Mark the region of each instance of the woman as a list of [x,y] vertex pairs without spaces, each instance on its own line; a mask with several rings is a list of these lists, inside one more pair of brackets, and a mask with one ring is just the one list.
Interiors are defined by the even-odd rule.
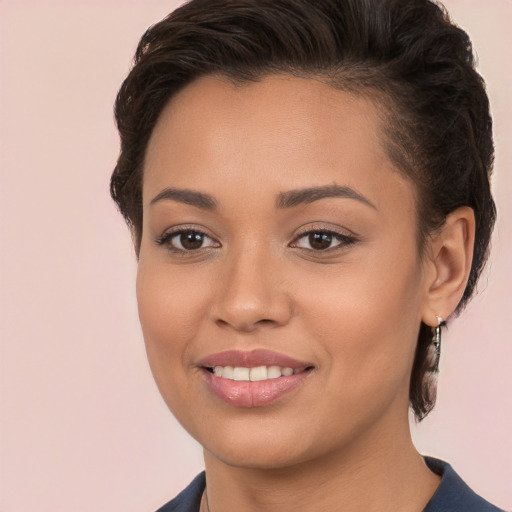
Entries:
[[111,183],[112,194],[132,230],[138,260],[137,291],[140,318],[151,368],[164,400],[181,424],[204,448],[205,469],[180,496],[163,507],[161,511],[388,510],[392,511],[499,510],[472,492],[447,463],[420,456],[410,440],[408,407],[420,421],[434,406],[442,327],[470,298],[486,258],[495,215],[489,184],[493,155],[491,120],[483,81],[475,70],[468,35],[453,25],[442,8],[426,0],[193,0],[148,30],[139,44],[134,65],[116,100],[116,117],[121,137],[121,152]]

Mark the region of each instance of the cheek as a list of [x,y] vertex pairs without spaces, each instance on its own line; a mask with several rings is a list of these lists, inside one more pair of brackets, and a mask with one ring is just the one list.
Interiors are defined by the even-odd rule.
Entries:
[[207,308],[208,296],[208,283],[201,272],[192,272],[184,264],[182,268],[171,267],[164,262],[155,261],[156,258],[146,259],[140,258],[137,274],[137,298],[140,318],[143,329],[156,339],[173,339],[177,340],[188,339],[192,336],[198,327],[197,319],[201,312]]
[[190,360],[191,341],[195,338],[201,326],[208,300],[204,281],[193,273],[183,271],[171,273],[169,268],[154,262],[148,262],[140,258],[137,275],[137,297],[139,316],[149,362],[156,381],[163,393],[165,388],[164,381],[177,380],[184,376],[184,369]]
[[367,261],[354,261],[338,267],[331,274],[304,283],[302,309],[310,313],[301,315],[309,322],[307,329],[322,347],[333,370],[332,391],[336,392],[339,380],[343,380],[347,397],[383,392],[391,387],[404,389],[408,387],[421,315],[421,278],[415,250],[411,250],[406,256],[391,254],[387,258],[382,251]]

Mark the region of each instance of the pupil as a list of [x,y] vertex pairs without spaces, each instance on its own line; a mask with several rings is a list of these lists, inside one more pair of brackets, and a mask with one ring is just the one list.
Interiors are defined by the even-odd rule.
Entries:
[[309,236],[309,242],[312,248],[321,250],[329,248],[331,244],[332,240],[332,235],[325,233],[311,233]]
[[182,233],[180,237],[180,241],[182,245],[185,249],[191,249],[189,250],[197,249],[201,248],[203,241],[203,235],[199,233],[195,232],[189,232],[185,233]]

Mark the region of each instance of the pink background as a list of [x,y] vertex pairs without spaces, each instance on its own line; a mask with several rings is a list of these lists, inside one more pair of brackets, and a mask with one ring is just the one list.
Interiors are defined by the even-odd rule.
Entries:
[[[118,141],[112,118],[112,102],[143,31],[178,5],[178,1],[101,1],[0,0],[0,158],[1,258],[0,309],[1,320],[0,385],[1,442],[0,449],[0,511],[5,512],[74,512],[151,511],[178,492],[203,467],[200,449],[176,423],[160,399],[148,368],[137,318],[134,291],[135,262],[130,237],[108,194],[109,176],[117,156]],[[494,239],[492,266],[480,284],[481,294],[445,336],[437,409],[413,432],[420,451],[449,460],[473,488],[504,508],[512,509],[512,408],[511,345],[512,225],[512,72],[509,60],[512,43],[512,2],[508,0],[446,0],[446,4],[455,19],[470,32],[481,59],[481,72],[487,80],[495,119],[497,154],[494,187],[500,218]]]

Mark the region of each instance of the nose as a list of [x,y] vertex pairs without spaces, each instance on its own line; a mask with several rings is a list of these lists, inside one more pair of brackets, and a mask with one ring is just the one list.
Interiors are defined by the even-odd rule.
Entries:
[[292,306],[286,291],[286,287],[281,269],[280,264],[267,255],[257,254],[253,251],[246,249],[238,252],[223,263],[224,266],[218,277],[217,291],[214,302],[210,310],[211,317],[220,327],[230,327],[240,332],[251,332],[266,327],[275,327],[285,325],[290,319],[292,315]]

